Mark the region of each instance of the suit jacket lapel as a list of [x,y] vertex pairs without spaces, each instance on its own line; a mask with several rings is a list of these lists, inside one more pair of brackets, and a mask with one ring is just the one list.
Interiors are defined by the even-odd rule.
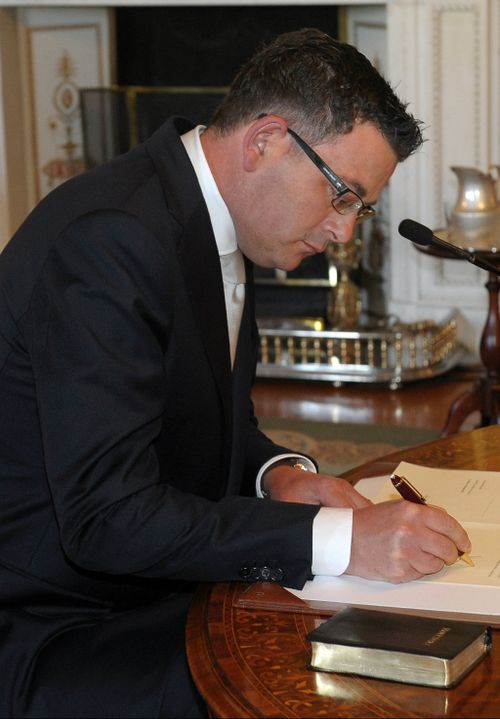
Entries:
[[206,351],[215,379],[221,390],[227,411],[230,406],[231,382],[231,372],[227,324],[224,320],[226,315],[222,276],[220,262],[207,211],[204,205],[193,215],[189,224],[186,228],[185,239],[179,246],[179,257],[185,276],[188,289]]
[[231,372],[227,323],[223,321],[226,315],[220,260],[208,213],[194,172],[178,135],[191,129],[192,125],[183,120],[175,119],[166,123],[147,141],[147,147],[158,173],[165,195],[168,207],[178,221],[181,229],[178,254],[192,306],[214,378],[220,392],[227,428],[231,427],[232,418],[231,401]]
[[250,398],[255,369],[258,335],[254,317],[254,297],[253,266],[251,262],[246,259],[246,283],[245,300],[238,341],[237,351],[232,375],[233,385],[233,449],[227,490],[228,495],[239,493],[245,461],[249,416],[251,410]]

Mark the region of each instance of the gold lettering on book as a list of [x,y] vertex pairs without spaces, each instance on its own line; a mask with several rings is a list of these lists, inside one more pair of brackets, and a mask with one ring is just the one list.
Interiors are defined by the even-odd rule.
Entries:
[[450,631],[450,627],[443,627],[434,635],[427,640],[425,641],[425,645],[428,646],[432,645],[436,642],[438,641]]

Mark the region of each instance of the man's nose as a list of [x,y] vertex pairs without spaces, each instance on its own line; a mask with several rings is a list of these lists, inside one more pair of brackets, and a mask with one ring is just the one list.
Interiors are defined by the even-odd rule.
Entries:
[[347,243],[352,239],[357,219],[357,213],[355,212],[347,214],[340,214],[332,207],[332,213],[329,214],[327,225],[335,238],[335,242],[343,244]]

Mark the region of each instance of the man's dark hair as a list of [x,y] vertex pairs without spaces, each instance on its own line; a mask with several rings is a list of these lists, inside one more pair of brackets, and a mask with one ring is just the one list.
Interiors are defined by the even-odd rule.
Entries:
[[400,162],[418,149],[422,143],[421,122],[412,116],[387,82],[364,55],[351,45],[336,40],[316,29],[303,29],[278,36],[274,41],[260,49],[241,69],[235,78],[226,97],[212,118],[210,125],[223,134],[264,114],[277,114],[283,116],[292,128],[313,144],[351,132],[356,121],[369,121],[377,127],[392,147]]

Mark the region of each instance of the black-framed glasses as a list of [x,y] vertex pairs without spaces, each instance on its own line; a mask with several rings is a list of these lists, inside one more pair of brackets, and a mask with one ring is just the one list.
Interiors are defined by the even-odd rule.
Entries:
[[314,163],[332,185],[336,191],[336,195],[331,201],[332,207],[339,213],[343,215],[357,213],[357,223],[376,215],[376,211],[373,207],[365,204],[359,195],[346,185],[343,181],[299,135],[288,127],[288,132],[293,138],[305,153]]

